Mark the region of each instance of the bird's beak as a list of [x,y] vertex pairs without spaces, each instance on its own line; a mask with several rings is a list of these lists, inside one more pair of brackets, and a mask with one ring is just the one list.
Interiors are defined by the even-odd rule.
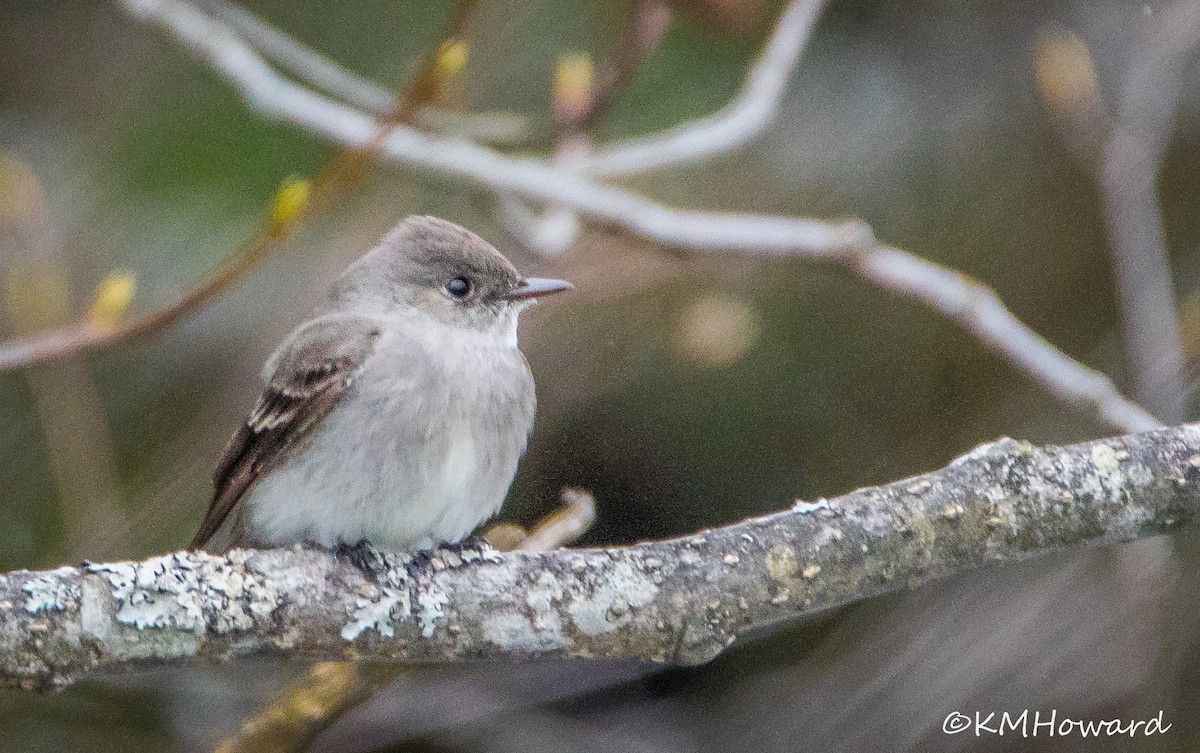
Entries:
[[501,297],[505,300],[518,301],[535,299],[542,296],[569,290],[574,288],[573,284],[564,280],[545,278],[524,278],[515,289]]

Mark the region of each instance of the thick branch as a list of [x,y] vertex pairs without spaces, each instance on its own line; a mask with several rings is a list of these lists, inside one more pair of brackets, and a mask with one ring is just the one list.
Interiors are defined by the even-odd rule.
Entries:
[[37,689],[67,684],[86,673],[269,653],[308,658],[439,662],[526,657],[642,658],[653,662],[707,662],[746,631],[974,568],[1086,545],[1133,540],[1193,522],[1200,511],[1200,424],[1068,446],[1039,448],[1007,438],[981,447],[934,473],[874,488],[679,539],[619,548],[502,554],[492,551],[455,563],[449,554],[412,573],[400,562],[373,582],[345,563],[319,551],[235,551],[226,557],[182,552],[146,560],[0,576],[0,684]]

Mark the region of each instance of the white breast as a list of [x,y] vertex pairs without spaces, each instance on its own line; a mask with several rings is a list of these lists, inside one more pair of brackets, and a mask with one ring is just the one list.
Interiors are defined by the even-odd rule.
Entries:
[[[428,548],[442,542],[460,540],[499,509],[510,485],[533,418],[532,378],[519,353],[514,350],[495,355],[473,349],[466,357],[479,361],[467,365],[478,373],[496,374],[495,383],[511,385],[505,393],[486,389],[468,395],[437,373],[418,371],[416,383],[407,389],[395,389],[398,357],[411,369],[413,352],[390,353],[384,347],[365,366],[344,398],[312,433],[302,449],[262,479],[246,501],[247,540],[264,544],[281,544],[305,540],[328,547],[365,539],[384,549],[407,551]],[[497,405],[511,406],[504,415],[497,415]],[[511,427],[498,437],[497,426]]]

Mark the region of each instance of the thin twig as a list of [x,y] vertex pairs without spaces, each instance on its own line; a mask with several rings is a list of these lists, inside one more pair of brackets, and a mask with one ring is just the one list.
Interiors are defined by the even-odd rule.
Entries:
[[[567,165],[591,152],[596,130],[622,92],[658,47],[668,27],[670,16],[668,7],[658,0],[637,0],[626,19],[613,50],[600,65],[592,81],[586,82],[586,92],[555,92],[553,115],[557,127],[554,163]],[[509,193],[498,193],[497,198],[498,216],[506,229],[524,245],[537,253],[548,256],[560,254],[571,246],[579,232],[579,221],[576,213],[557,205],[551,205],[540,211],[535,211],[519,198]]]
[[669,25],[669,8],[659,0],[635,0],[612,51],[597,68],[586,102],[582,107],[555,113],[559,129],[557,140],[560,145],[581,137],[590,140],[621,94],[642,67],[657,49]]
[[[395,92],[340,65],[247,10],[224,0],[195,0],[200,7],[207,9],[227,23],[250,45],[287,72],[313,87],[376,116],[385,116],[395,112],[399,102]],[[527,137],[531,128],[526,117],[510,112],[456,112],[427,101],[413,114],[413,123],[421,128],[436,132],[452,133],[484,143],[499,144],[514,143]]]
[[609,177],[638,174],[673,166],[693,164],[729,152],[757,136],[774,119],[792,71],[810,36],[824,4],[824,0],[792,0],[782,14],[770,40],[748,73],[744,86],[735,99],[713,115],[649,136],[631,139],[599,148],[589,155],[572,162],[572,168],[597,176]]
[[0,371],[33,365],[82,351],[101,347],[125,340],[153,335],[167,329],[177,322],[198,311],[222,293],[232,288],[250,271],[278,247],[281,236],[260,235],[243,246],[219,272],[186,294],[176,302],[137,319],[120,323],[111,327],[103,327],[90,320],[85,320],[51,331],[0,343]]
[[372,114],[383,116],[395,111],[398,104],[396,93],[343,67],[245,9],[224,0],[197,0],[197,5],[210,11],[225,22],[267,58],[315,88]]
[[[533,159],[512,158],[471,142],[426,135],[399,125],[390,131],[380,154],[392,162],[450,178],[467,179],[498,193],[509,192],[533,201],[562,205],[590,218],[619,226],[650,240],[699,251],[724,251],[769,256],[800,256],[839,262],[867,272],[870,281],[922,302],[962,323],[986,344],[1052,392],[1075,404],[1091,406],[1104,421],[1120,429],[1134,431],[1161,425],[1152,415],[1122,395],[1108,377],[1068,357],[1015,318],[992,291],[959,273],[897,249],[877,246],[868,227],[859,222],[831,223],[799,218],[672,209],[623,189],[597,183],[588,178]],[[139,16],[162,26],[229,80],[258,111],[350,147],[370,142],[376,131],[371,117],[280,77],[227,29],[178,0],[126,0]]]
[[853,263],[864,277],[884,288],[916,298],[944,314],[1058,398],[1073,405],[1092,407],[1102,421],[1111,426],[1141,431],[1161,425],[1158,419],[1122,395],[1109,377],[1076,361],[1018,320],[991,288],[961,273],[938,265],[899,249],[881,246],[859,255]]
[[[281,247],[304,218],[327,204],[359,174],[367,159],[382,146],[391,128],[410,123],[416,112],[434,101],[438,93],[436,82],[438,47],[430,52],[405,96],[399,99],[393,111],[378,121],[371,120],[366,140],[349,145],[324,167],[314,181],[309,200],[286,222],[268,221],[258,234],[243,244],[218,272],[189,291],[177,301],[136,319],[103,327],[88,319],[43,333],[0,343],[0,371],[24,367],[127,340],[155,335],[204,308],[222,294],[236,286],[241,280]],[[447,25],[447,34],[460,35],[468,12],[476,0],[459,0]],[[189,6],[184,6],[186,13],[205,18]],[[245,53],[258,58],[256,54],[244,47]]]
[[1099,170],[1106,208],[1105,218],[1111,244],[1123,324],[1123,339],[1137,399],[1168,422],[1181,421],[1186,412],[1185,364],[1165,232],[1157,195],[1157,178],[1166,155],[1183,79],[1183,64],[1200,40],[1200,5],[1193,0],[1180,0],[1158,11],[1148,27],[1127,74],[1118,111]]

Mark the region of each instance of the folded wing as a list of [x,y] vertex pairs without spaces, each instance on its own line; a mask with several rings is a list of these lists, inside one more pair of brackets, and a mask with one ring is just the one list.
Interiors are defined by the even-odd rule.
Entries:
[[381,331],[378,322],[368,317],[353,315],[328,315],[301,325],[268,361],[269,380],[246,422],[231,439],[214,472],[214,495],[201,526],[189,546],[193,550],[202,548],[218,530],[239,502],[264,473],[286,456],[290,448],[332,411],[363,365],[373,353]]

